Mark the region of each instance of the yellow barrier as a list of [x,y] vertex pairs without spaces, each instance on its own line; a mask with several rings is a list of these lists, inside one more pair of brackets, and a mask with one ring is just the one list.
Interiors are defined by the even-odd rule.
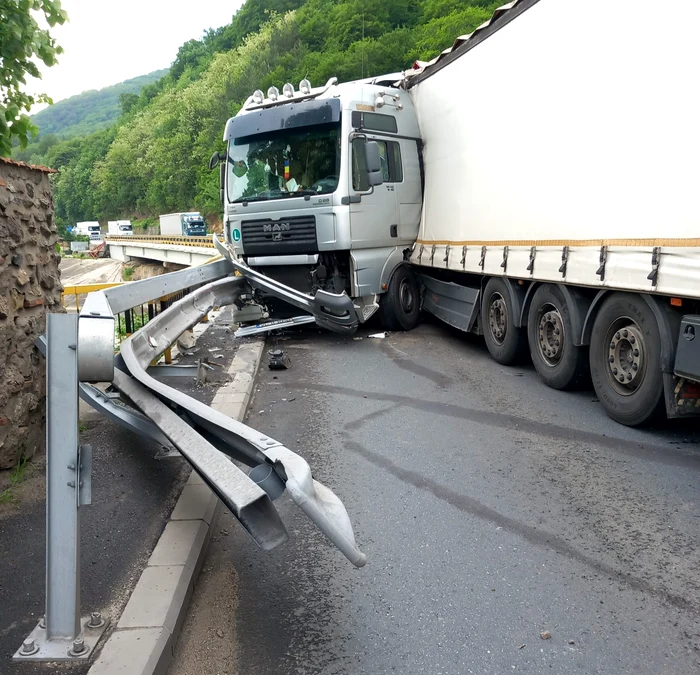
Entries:
[[65,286],[62,292],[61,301],[63,306],[66,307],[66,296],[75,296],[76,313],[80,311],[79,296],[88,294],[89,293],[110,288],[121,285],[125,282],[114,282],[110,283],[83,284],[77,285]]
[[130,244],[135,245],[144,244],[173,245],[202,248],[214,248],[213,237],[210,235],[204,237],[190,236],[142,236],[136,235],[132,236],[110,235],[106,235],[105,239],[106,243]]

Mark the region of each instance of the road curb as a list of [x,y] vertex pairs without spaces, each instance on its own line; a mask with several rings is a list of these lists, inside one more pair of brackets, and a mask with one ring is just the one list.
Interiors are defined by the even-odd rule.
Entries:
[[[89,671],[89,675],[165,675],[171,663],[173,653],[208,546],[212,527],[220,506],[219,500],[195,472],[190,475],[159,540],[114,630],[105,643],[99,656]],[[239,345],[228,372],[232,380],[218,389],[210,407],[242,422],[248,406],[264,346],[263,339]]]

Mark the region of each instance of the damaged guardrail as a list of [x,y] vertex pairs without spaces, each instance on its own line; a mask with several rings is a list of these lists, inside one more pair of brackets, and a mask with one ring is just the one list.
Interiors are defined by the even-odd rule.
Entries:
[[[174,445],[264,550],[274,549],[288,539],[288,534],[273,502],[286,490],[297,505],[353,564],[361,568],[367,560],[355,542],[351,521],[340,499],[328,488],[314,479],[307,461],[280,443],[217,411],[154,378],[151,364],[185,331],[201,321],[212,308],[239,303],[242,295],[251,293],[248,278],[230,275],[236,268],[226,259],[210,264],[90,293],[79,314],[49,314],[46,340],[38,345],[47,358],[47,482],[46,615],[15,654],[16,660],[58,660],[87,659],[107,624],[97,611],[89,617],[80,617],[80,541],[79,508],[91,502],[91,448],[78,445],[78,395],[116,422],[159,443]],[[114,316],[129,308],[194,286],[193,291],[174,303],[121,343],[121,354],[114,355]],[[95,387],[94,383],[111,383],[131,407],[116,403],[111,395]],[[252,469],[247,474],[232,459]]]

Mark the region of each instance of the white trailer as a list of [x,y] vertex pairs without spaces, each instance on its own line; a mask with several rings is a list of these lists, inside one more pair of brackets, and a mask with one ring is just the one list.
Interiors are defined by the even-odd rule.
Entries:
[[[697,386],[686,383],[683,374],[700,375],[698,364],[674,364],[678,343],[684,355],[698,322],[690,317],[680,329],[684,312],[697,313],[700,294],[700,208],[695,194],[700,176],[700,98],[690,84],[700,51],[695,32],[700,10],[693,1],[676,2],[675,8],[684,18],[660,36],[651,2],[630,4],[617,0],[520,0],[503,9],[488,23],[406,79],[421,131],[425,172],[424,202],[419,236],[411,257],[426,284],[425,308],[452,324],[471,331],[477,323],[492,356],[501,363],[512,363],[528,350],[539,376],[550,386],[563,389],[577,386],[591,374],[598,397],[611,416],[626,424],[643,424],[665,405],[672,416],[697,405]],[[457,289],[468,303],[449,302]],[[647,37],[657,34],[652,48]]]
[[[625,425],[642,425],[664,411],[670,418],[700,413],[700,205],[695,194],[700,181],[700,99],[693,84],[700,55],[700,6],[693,0],[675,1],[673,30],[659,29],[657,5],[645,0],[632,4],[623,0],[514,0],[473,33],[462,37],[433,61],[391,80],[387,77],[296,92],[286,84],[283,97],[272,87],[266,99],[259,90],[227,125],[228,159],[222,179],[227,240],[239,257],[238,268],[262,292],[308,308],[324,326],[349,331],[378,309],[388,329],[410,329],[417,322],[421,306],[453,326],[483,335],[491,355],[501,364],[513,364],[529,354],[542,381],[556,389],[572,389],[591,379],[605,412]],[[306,180],[304,133],[324,138],[335,169],[327,179]],[[281,180],[282,160],[301,178],[302,191]],[[278,146],[282,152],[265,158],[267,175],[254,165],[261,148]]]
[[206,236],[206,224],[202,216],[199,212],[185,212],[160,215],[160,232],[161,236]]
[[118,220],[114,221],[108,221],[108,234],[118,236],[133,236],[133,230],[132,225],[130,220]]

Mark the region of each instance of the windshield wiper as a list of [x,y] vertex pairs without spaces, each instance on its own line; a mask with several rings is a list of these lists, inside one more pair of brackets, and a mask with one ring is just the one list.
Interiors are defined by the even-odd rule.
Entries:
[[242,197],[237,199],[232,202],[235,203],[247,203],[251,202],[264,201],[270,199],[270,197],[264,196],[254,196],[252,197]]
[[281,194],[281,197],[288,198],[310,196],[321,194],[316,191],[311,189],[299,189],[293,192],[286,192]]

